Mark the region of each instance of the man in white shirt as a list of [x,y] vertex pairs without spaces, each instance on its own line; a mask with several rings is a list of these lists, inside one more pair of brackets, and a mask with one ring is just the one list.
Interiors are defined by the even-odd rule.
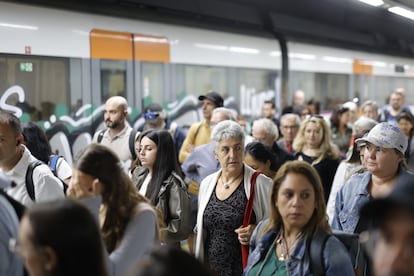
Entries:
[[[37,160],[23,144],[24,139],[22,133],[21,125],[19,119],[12,113],[0,110],[0,170],[16,184],[15,186],[7,189],[7,193],[16,200],[27,206],[31,205],[34,201],[29,194],[26,185],[26,173],[30,164]],[[47,164],[42,164],[34,168],[32,177],[33,183],[35,201],[43,201],[64,198],[63,186],[60,180],[54,176]]]
[[[116,153],[123,164],[126,172],[131,166],[132,161],[136,158],[135,147],[135,138],[136,134],[126,120],[128,113],[128,104],[126,98],[119,96],[113,96],[108,99],[105,104],[104,117],[104,121],[107,127],[104,131],[100,130],[95,133],[93,137],[92,142],[101,144],[111,149]],[[130,136],[132,132],[133,137]]]

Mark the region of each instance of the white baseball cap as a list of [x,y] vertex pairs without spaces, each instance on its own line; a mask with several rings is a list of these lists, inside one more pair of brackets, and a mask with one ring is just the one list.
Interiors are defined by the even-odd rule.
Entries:
[[404,154],[407,148],[408,144],[408,140],[404,133],[402,132],[400,128],[387,122],[383,122],[378,124],[370,130],[367,136],[355,140],[356,144],[360,144],[364,142],[368,142],[382,148],[393,148],[399,151]]

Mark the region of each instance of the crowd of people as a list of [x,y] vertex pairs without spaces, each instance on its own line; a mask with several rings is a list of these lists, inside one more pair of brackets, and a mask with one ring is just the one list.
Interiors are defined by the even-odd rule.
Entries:
[[[81,151],[71,165],[61,156],[54,157],[43,129],[34,123],[22,124],[14,114],[0,110],[0,254],[0,275],[149,275],[215,275],[219,276],[256,275],[354,275],[356,267],[349,250],[335,234],[339,233],[359,235],[367,265],[358,275],[410,275],[414,256],[414,200],[414,117],[405,101],[405,91],[397,89],[390,94],[389,103],[381,107],[371,100],[359,105],[353,102],[342,103],[335,108],[330,116],[320,114],[320,103],[313,99],[306,101],[304,92],[299,90],[294,95],[292,105],[284,108],[279,117],[272,100],[263,101],[262,116],[248,121],[234,110],[225,107],[221,94],[212,90],[198,97],[204,119],[185,129],[169,119],[167,111],[157,102],[144,108],[145,124],[142,129],[133,129],[127,122],[128,104],[125,98],[118,96],[111,97],[105,102],[104,119],[105,129],[96,131],[92,143]],[[320,232],[328,237],[317,253],[321,258],[323,272],[317,272],[311,252]]]

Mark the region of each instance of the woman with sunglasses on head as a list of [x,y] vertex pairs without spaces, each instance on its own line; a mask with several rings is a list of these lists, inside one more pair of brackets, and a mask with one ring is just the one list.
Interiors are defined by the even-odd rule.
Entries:
[[181,241],[186,239],[192,230],[191,201],[181,174],[181,170],[179,166],[172,137],[168,131],[159,129],[151,129],[141,133],[136,142],[140,165],[133,172],[132,178],[134,183],[140,194],[146,196],[154,207],[156,207],[163,217],[164,226],[161,230],[161,238],[163,243],[179,246]]
[[319,115],[314,115],[305,119],[302,123],[293,143],[293,148],[296,153],[295,158],[306,162],[312,165],[316,170],[321,178],[325,198],[325,202],[327,202],[335,174],[340,161],[338,147],[331,141],[331,132],[327,123],[323,117]]

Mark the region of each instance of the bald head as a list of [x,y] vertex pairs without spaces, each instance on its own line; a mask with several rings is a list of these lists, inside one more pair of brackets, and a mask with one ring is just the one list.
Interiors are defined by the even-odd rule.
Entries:
[[301,90],[297,90],[294,94],[293,100],[293,104],[294,106],[303,105],[305,102],[305,93]]
[[120,96],[113,96],[107,100],[105,104],[104,117],[105,122],[106,126],[110,129],[110,132],[115,132],[111,134],[114,134],[119,132],[125,127],[125,123],[128,112],[127,110],[128,106],[127,102],[125,98]]
[[127,110],[128,106],[127,100],[124,97],[120,96],[114,96],[112,97],[111,97],[106,101],[106,105],[116,106],[118,109],[123,110]]

